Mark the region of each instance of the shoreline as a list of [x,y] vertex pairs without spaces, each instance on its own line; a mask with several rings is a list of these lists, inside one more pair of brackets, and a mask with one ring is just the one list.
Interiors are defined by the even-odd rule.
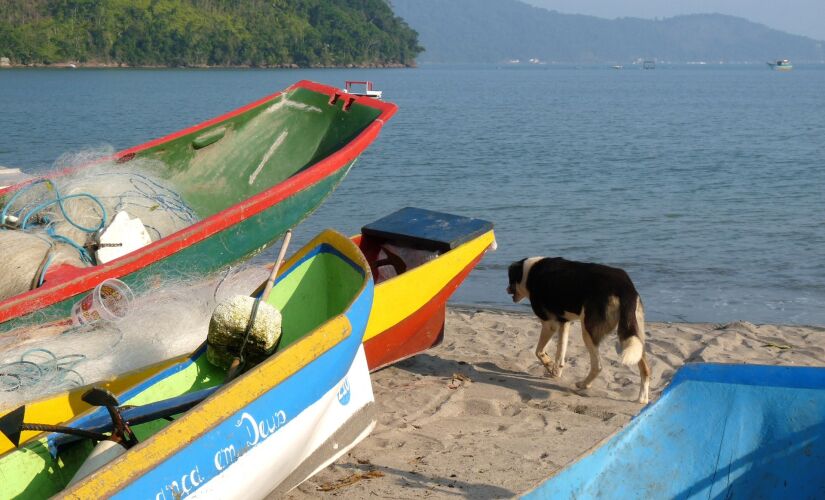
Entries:
[[[655,320],[646,319],[646,323],[650,324],[671,325],[713,325],[719,328],[722,328],[728,325],[741,324],[748,324],[756,327],[765,326],[796,328],[797,327],[825,330],[825,325],[770,322],[753,322],[743,319],[719,322],[709,321],[677,321]],[[496,306],[487,304],[483,305],[478,305],[458,303],[456,304],[448,303],[448,309],[454,310],[458,312],[487,312],[505,315],[524,316],[536,319],[533,313],[529,308],[521,311],[503,306]]]
[[[633,401],[638,392],[638,371],[619,365],[614,335],[600,349],[604,369],[589,390],[575,390],[574,381],[582,378],[590,366],[577,324],[571,328],[566,368],[561,378],[548,378],[534,354],[540,325],[531,313],[451,306],[448,310],[443,344],[372,374],[378,422],[374,431],[351,451],[285,496],[293,500],[316,498],[508,498],[526,492],[622,428],[643,408]],[[761,325],[740,321],[722,325],[707,323],[648,323],[646,349],[652,369],[651,402],[657,400],[677,369],[688,362],[701,362],[825,366],[825,327]],[[553,340],[547,349],[551,356],[556,351]]]
[[131,65],[124,63],[82,63],[75,61],[65,61],[56,63],[33,63],[29,64],[13,63],[6,65],[0,65],[0,70],[5,69],[259,69],[263,70],[276,69],[383,69],[416,68],[416,64],[405,65],[398,63],[388,63],[333,65],[318,65],[302,66],[295,63],[269,66],[235,65],[188,65],[184,66],[162,65]]

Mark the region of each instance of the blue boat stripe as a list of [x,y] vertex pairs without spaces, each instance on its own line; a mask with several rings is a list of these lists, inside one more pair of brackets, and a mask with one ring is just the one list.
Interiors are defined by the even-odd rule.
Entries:
[[[148,495],[160,499],[171,499],[176,497],[173,485],[181,485],[182,477],[193,478],[199,487],[220,474],[219,465],[228,466],[223,460],[234,453],[234,461],[245,451],[262,442],[261,428],[268,436],[276,432],[286,424],[300,416],[301,412],[338,384],[347,372],[362,341],[373,291],[371,282],[362,295],[355,301],[352,313],[357,322],[353,324],[353,332],[349,337],[233,415],[215,426],[154,468],[124,487],[115,497],[122,498],[144,498]],[[227,455],[224,450],[235,450]]]
[[[206,343],[204,342],[187,358],[181,362],[167,368],[118,395],[118,400],[123,404],[158,382],[186,369],[194,363],[201,356],[206,352]],[[73,421],[72,426],[80,428],[85,428],[91,425],[91,423],[104,417],[109,418],[108,411],[102,407],[98,407],[81,417]],[[61,434],[49,434],[47,438],[47,448],[54,458],[57,456],[57,451],[56,442],[61,439]]]

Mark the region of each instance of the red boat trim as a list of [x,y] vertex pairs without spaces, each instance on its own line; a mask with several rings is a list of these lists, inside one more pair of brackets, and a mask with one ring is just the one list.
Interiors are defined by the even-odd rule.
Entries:
[[[360,96],[358,103],[381,110],[381,115],[349,143],[329,156],[303,171],[260,193],[158,241],[106,264],[80,270],[77,277],[68,280],[45,285],[39,288],[11,298],[0,306],[0,323],[61,301],[67,298],[91,289],[106,278],[119,278],[152,264],[269,208],[300,191],[317,184],[357,158],[377,136],[385,121],[395,113],[397,108],[394,104]],[[277,97],[283,93],[279,92],[231,112],[181,131],[117,153],[113,157],[119,158],[166,142],[235,116]],[[302,80],[285,91],[302,88],[329,95],[341,94],[340,89]]]
[[482,252],[448,283],[444,288],[422,307],[392,327],[375,336],[364,343],[368,366],[371,372],[415,355],[439,344],[443,337],[443,325],[447,301],[483,257],[486,252]]

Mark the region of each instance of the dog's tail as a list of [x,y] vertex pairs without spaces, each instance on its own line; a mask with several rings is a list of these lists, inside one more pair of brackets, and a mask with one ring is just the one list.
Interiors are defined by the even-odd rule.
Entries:
[[632,294],[631,296],[621,299],[619,324],[617,331],[621,344],[621,363],[628,366],[638,364],[644,353],[645,331],[645,325],[643,305],[638,294]]

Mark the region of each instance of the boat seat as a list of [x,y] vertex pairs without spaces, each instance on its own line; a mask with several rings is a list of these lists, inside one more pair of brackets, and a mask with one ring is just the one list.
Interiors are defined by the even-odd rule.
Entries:
[[375,275],[375,270],[376,270],[383,266],[392,266],[395,271],[396,275],[405,273],[407,269],[407,264],[402,257],[385,246],[381,246],[380,250],[387,256],[385,258],[377,260],[371,266]]
[[412,207],[406,207],[364,226],[361,231],[364,236],[391,242],[399,246],[406,246],[439,253],[443,253],[453,249],[493,229],[493,224],[488,221]]

